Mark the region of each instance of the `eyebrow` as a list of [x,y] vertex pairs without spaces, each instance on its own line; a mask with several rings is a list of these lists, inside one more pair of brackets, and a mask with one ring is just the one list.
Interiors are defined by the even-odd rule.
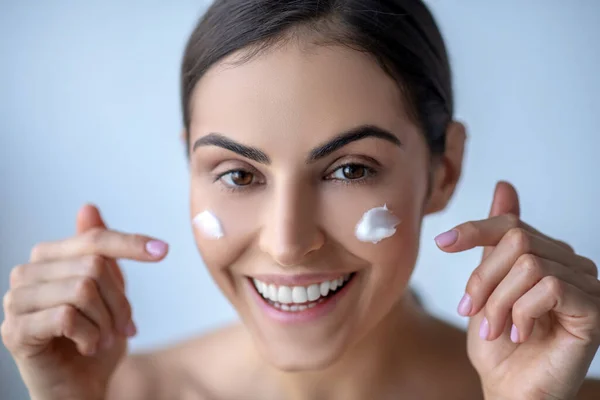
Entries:
[[[329,141],[312,150],[307,158],[306,163],[312,163],[324,158],[353,142],[369,138],[375,138],[385,140],[399,147],[402,147],[402,143],[395,135],[384,129],[373,125],[363,125],[344,132],[338,135]],[[202,146],[216,146],[233,152],[241,156],[263,164],[270,164],[271,160],[266,153],[259,149],[239,143],[219,133],[211,133],[196,140],[193,146],[193,151]]]
[[400,140],[393,134],[382,128],[372,125],[362,125],[340,134],[326,143],[316,148],[311,151],[307,160],[307,163],[315,162],[331,154],[345,146],[353,142],[369,138],[373,138],[382,139],[392,143],[398,147],[402,147]]
[[193,151],[202,146],[216,146],[233,152],[239,154],[239,155],[263,164],[270,164],[271,161],[267,154],[256,148],[244,145],[226,137],[219,133],[211,133],[196,140],[193,146]]

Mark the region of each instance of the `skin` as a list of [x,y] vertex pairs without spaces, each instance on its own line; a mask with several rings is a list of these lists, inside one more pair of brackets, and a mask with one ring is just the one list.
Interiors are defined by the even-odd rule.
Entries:
[[[421,221],[425,215],[445,209],[460,176],[465,136],[464,127],[456,121],[448,126],[446,154],[432,159],[417,125],[409,118],[398,86],[367,55],[340,47],[313,47],[308,43],[284,45],[236,68],[228,64],[236,55],[211,69],[194,90],[190,131],[190,218],[209,208],[221,219],[226,235],[216,242],[195,231],[196,243],[216,284],[237,310],[243,322],[153,353],[125,357],[131,310],[116,260],[122,258],[156,263],[166,257],[167,245],[154,255],[147,252],[149,237],[118,232],[107,228],[95,206],[85,205],[78,214],[77,235],[64,241],[37,245],[29,262],[13,270],[10,289],[4,300],[3,341],[14,357],[33,399],[175,399],[321,399],[408,398],[564,399],[600,397],[597,382],[581,383],[599,344],[598,284],[596,266],[567,246],[527,226],[519,219],[518,195],[508,183],[498,184],[488,219],[468,222],[453,229],[457,240],[447,245],[448,234],[437,238],[440,250],[453,253],[485,245],[484,257],[465,287],[471,299],[469,330],[466,334],[428,315],[406,289],[418,255]],[[252,296],[247,277],[259,277],[263,280],[356,272],[352,285],[327,318],[290,326],[267,319]],[[376,245],[357,241],[352,228],[366,210],[384,203],[402,220],[395,235]],[[354,141],[317,160],[306,162],[313,151],[343,133],[364,125],[379,127],[395,138],[369,137]],[[222,147],[225,139],[259,150],[265,157],[254,160]],[[482,318],[487,318],[490,333],[482,340],[479,333]],[[509,341],[512,322],[518,327],[518,345]]]

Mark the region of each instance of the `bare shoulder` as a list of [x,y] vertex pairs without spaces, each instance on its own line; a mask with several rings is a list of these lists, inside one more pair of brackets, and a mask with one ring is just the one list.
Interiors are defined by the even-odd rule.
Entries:
[[577,397],[577,400],[595,400],[600,399],[600,380],[589,379],[584,381],[580,390]]
[[239,393],[227,378],[238,373],[244,364],[241,360],[247,351],[246,338],[243,328],[237,324],[215,330],[201,336],[185,340],[168,347],[149,353],[135,354],[126,358],[119,367],[111,383],[108,400],[119,400],[127,398],[128,400],[171,399],[175,398],[190,400],[216,400],[222,398],[231,398],[230,393]]
[[421,360],[424,364],[423,368],[426,372],[424,384],[431,388],[436,393],[432,392],[428,398],[443,398],[451,400],[454,393],[461,399],[467,398],[474,400],[483,399],[483,395],[479,376],[469,360],[467,352],[467,339],[465,331],[440,319],[432,318],[429,323],[428,333],[425,338]]

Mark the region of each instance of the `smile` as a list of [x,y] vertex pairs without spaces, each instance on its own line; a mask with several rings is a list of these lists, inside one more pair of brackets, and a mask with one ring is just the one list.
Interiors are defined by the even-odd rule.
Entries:
[[339,277],[335,279],[311,284],[307,286],[290,286],[270,284],[257,279],[252,279],[255,289],[260,295],[270,306],[282,311],[293,313],[297,312],[301,312],[314,307],[334,297],[351,281],[355,274],[351,273]]

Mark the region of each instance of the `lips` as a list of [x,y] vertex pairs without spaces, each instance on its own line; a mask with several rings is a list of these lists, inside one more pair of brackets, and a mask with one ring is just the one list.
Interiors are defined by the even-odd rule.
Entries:
[[286,311],[303,311],[316,305],[340,290],[352,278],[353,274],[346,274],[333,279],[315,283],[305,286],[298,286],[276,285],[272,283],[268,283],[255,278],[252,281],[258,293],[270,304],[276,308]]

